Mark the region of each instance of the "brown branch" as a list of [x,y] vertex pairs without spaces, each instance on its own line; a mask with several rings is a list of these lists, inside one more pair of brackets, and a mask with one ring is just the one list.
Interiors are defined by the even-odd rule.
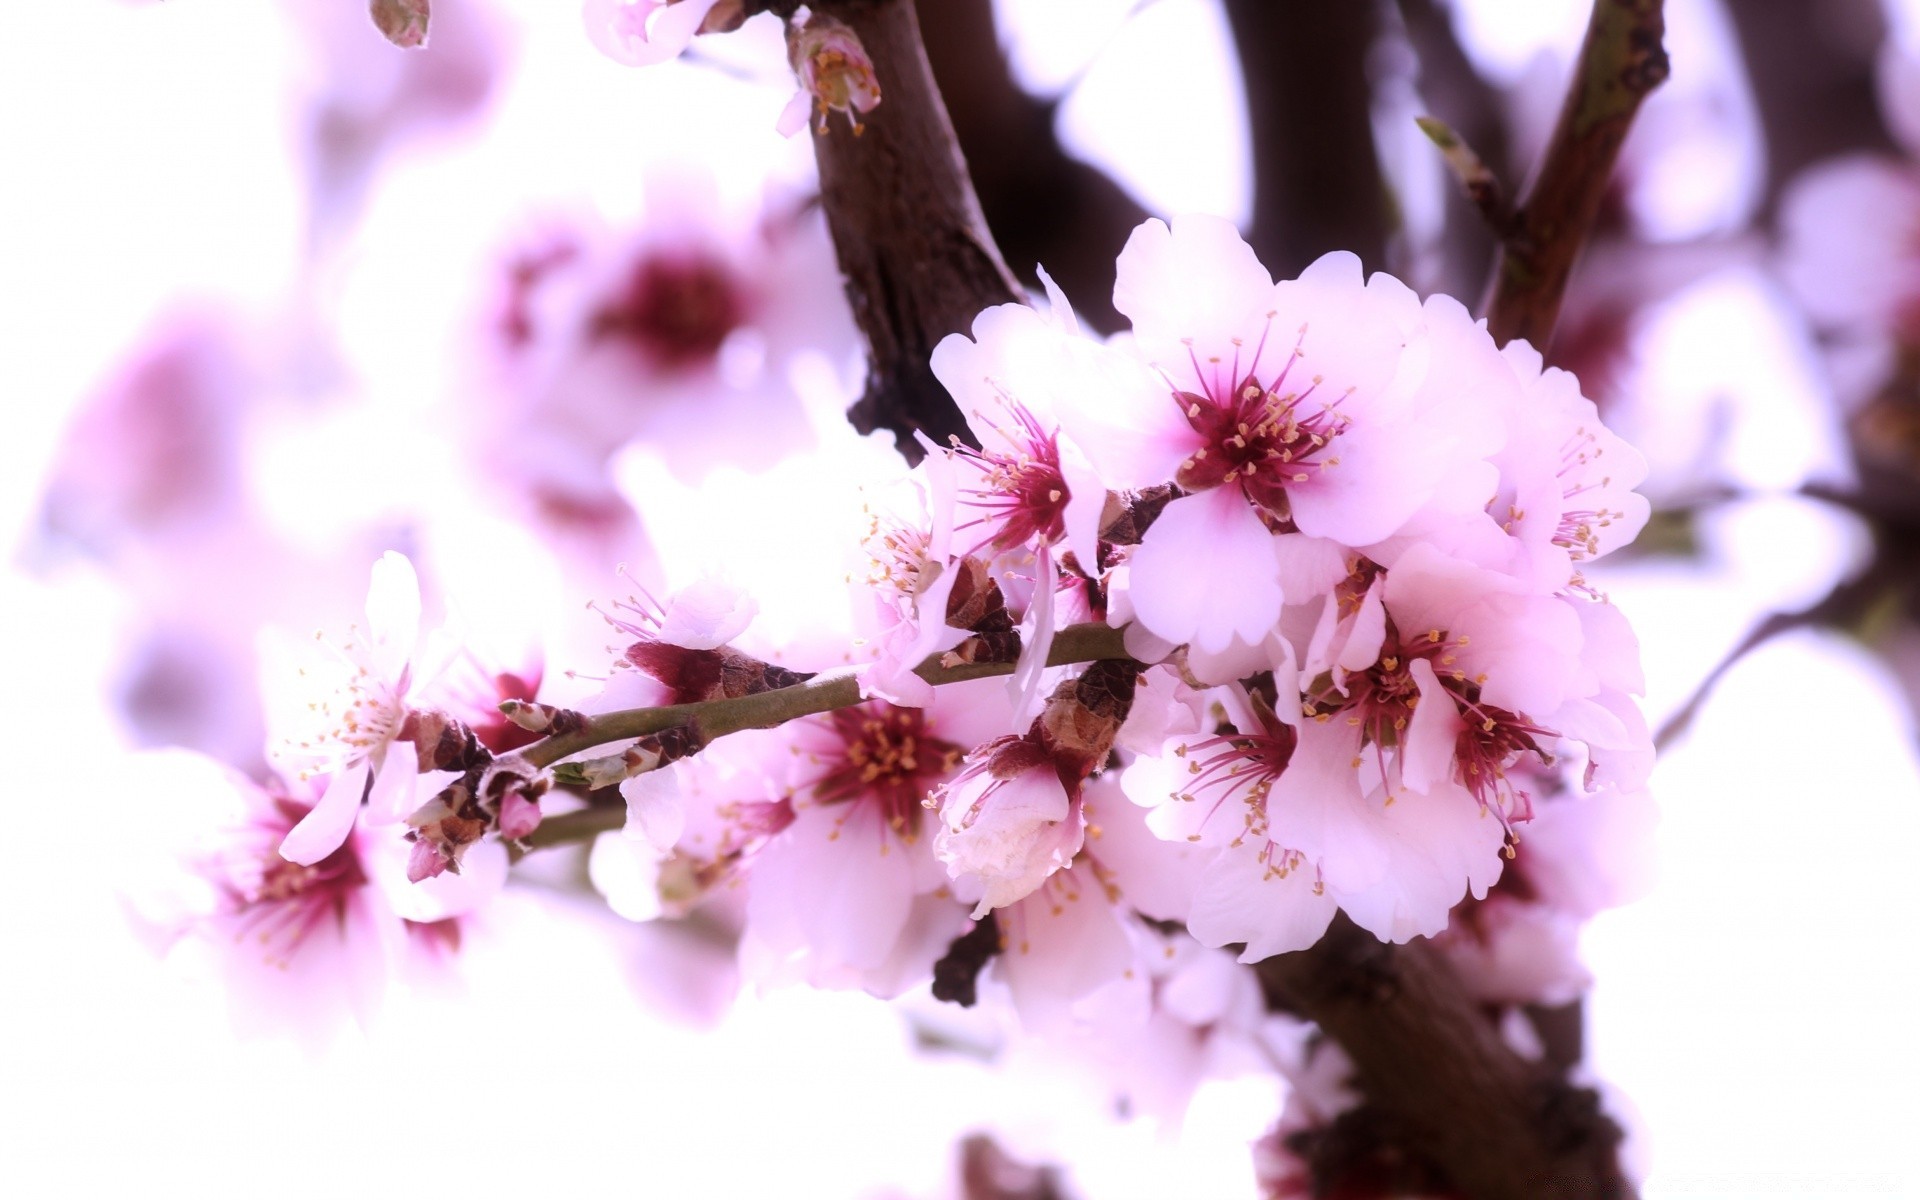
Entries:
[[1025,299],[989,234],[924,49],[913,0],[825,0],[813,6],[850,26],[873,62],[882,97],[880,106],[864,116],[865,132],[858,137],[842,124],[814,136],[824,207],[852,311],[869,345],[869,374],[864,394],[848,413],[859,431],[890,430],[910,462],[922,457],[912,433],[920,430],[942,445],[952,436],[974,441],[961,414],[928,365],[932,350],[948,334],[967,331],[983,308]]
[[1737,662],[1778,636],[1803,628],[1820,627],[1844,628],[1858,624],[1884,602],[1912,587],[1912,565],[1902,556],[1889,557],[1884,551],[1863,574],[1835,585],[1824,598],[1799,611],[1772,613],[1761,621],[1716,664],[1658,730],[1653,741],[1657,750],[1663,750],[1690,727],[1704,704],[1723,677]]
[[1277,277],[1291,277],[1320,255],[1333,250],[1352,250],[1370,271],[1385,266],[1387,194],[1375,153],[1371,119],[1372,89],[1365,64],[1379,29],[1375,5],[1354,0],[1295,0],[1226,0],[1225,8],[1242,66],[1254,158],[1254,215],[1248,239],[1263,264]]
[[1570,273],[1598,214],[1621,145],[1643,99],[1668,76],[1669,64],[1662,42],[1664,31],[1663,0],[1595,0],[1587,32],[1559,120],[1509,236],[1503,240],[1485,310],[1489,329],[1500,344],[1522,337],[1544,351],[1550,342]]
[[1320,942],[1309,950],[1267,959],[1255,968],[1271,1005],[1311,1019],[1340,1045],[1354,1063],[1356,1085],[1411,1151],[1444,1173],[1453,1192],[1480,1200],[1538,1200],[1542,1197],[1623,1200],[1635,1194],[1616,1162],[1620,1130],[1600,1109],[1594,1092],[1571,1085],[1545,1064],[1526,1061],[1507,1046],[1476,1003],[1468,998],[1441,955],[1425,941],[1397,947],[1380,942],[1341,915]]
[[1073,301],[1079,319],[1108,333],[1122,325],[1111,303],[1115,259],[1131,233],[1149,214],[1101,170],[1066,153],[1055,134],[1059,99],[1031,96],[1017,85],[999,42],[990,0],[919,0],[918,10],[927,52],[992,235],[1019,280],[1037,290],[1036,264],[1042,265]]

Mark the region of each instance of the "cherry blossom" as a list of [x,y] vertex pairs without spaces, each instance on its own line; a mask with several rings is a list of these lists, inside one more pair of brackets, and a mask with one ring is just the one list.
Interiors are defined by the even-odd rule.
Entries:
[[788,26],[788,50],[790,63],[801,87],[777,120],[777,130],[788,137],[805,127],[811,112],[818,110],[818,133],[826,134],[828,113],[838,111],[845,115],[854,136],[864,132],[858,114],[870,113],[882,100],[873,64],[858,36],[845,24],[829,16],[812,13],[802,7]]
[[374,566],[366,604],[367,626],[364,636],[356,625],[347,643],[327,646],[333,652],[329,662],[314,667],[314,682],[332,682],[336,690],[311,704],[311,731],[288,740],[282,754],[301,763],[304,778],[328,772],[332,777],[319,801],[290,831],[280,851],[290,862],[310,866],[334,852],[344,841],[365,799],[370,811],[391,819],[412,801],[419,769],[411,749],[389,753],[404,733],[410,691],[417,682],[412,661],[420,623],[419,584],[411,563],[402,555],[389,551]]

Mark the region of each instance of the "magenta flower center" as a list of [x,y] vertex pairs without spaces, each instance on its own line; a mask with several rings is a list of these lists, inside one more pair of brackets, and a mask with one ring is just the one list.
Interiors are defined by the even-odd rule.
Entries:
[[1290,517],[1285,490],[1312,480],[1319,473],[1338,465],[1339,459],[1329,448],[1350,422],[1337,409],[1345,394],[1327,401],[1316,395],[1324,382],[1316,375],[1302,388],[1289,383],[1293,367],[1301,352],[1297,345],[1280,371],[1263,384],[1257,370],[1265,341],[1264,335],[1251,368],[1242,372],[1238,354],[1224,375],[1216,361],[1203,368],[1196,358],[1193,371],[1203,387],[1199,391],[1176,390],[1172,397],[1200,442],[1179,467],[1174,481],[1189,492],[1238,484],[1250,502],[1283,521]]
[[1017,427],[1001,431],[1014,449],[999,451],[956,446],[956,453],[974,462],[983,472],[978,485],[960,493],[961,502],[983,511],[983,515],[956,527],[961,530],[989,523],[999,526],[983,543],[1002,553],[1035,542],[1055,545],[1066,537],[1064,520],[1069,493],[1061,467],[1057,433],[1046,433],[1023,405],[1010,406]]
[[595,342],[611,340],[629,343],[666,368],[680,369],[696,367],[712,360],[729,334],[743,322],[745,303],[733,274],[723,263],[708,257],[651,255],[641,258],[616,296],[591,319],[588,337]]
[[277,848],[289,830],[306,815],[307,806],[283,799],[275,800],[276,815],[261,823],[266,836],[257,862],[237,880],[221,885],[229,911],[237,918],[239,935],[257,940],[270,963],[287,966],[306,938],[326,921],[343,922],[352,893],[370,882],[349,839],[327,857],[307,866],[282,859]]
[[876,703],[829,713],[823,722],[836,734],[836,748],[822,757],[823,772],[812,784],[813,799],[822,806],[874,802],[890,829],[908,840],[917,835],[923,797],[963,759],[963,748],[927,734],[924,711]]

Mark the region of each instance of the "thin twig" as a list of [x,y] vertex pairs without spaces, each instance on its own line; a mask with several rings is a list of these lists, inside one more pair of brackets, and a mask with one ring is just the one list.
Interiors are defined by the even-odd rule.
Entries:
[[1490,331],[1501,345],[1520,337],[1544,350],[1550,341],[1571,271],[1598,214],[1621,145],[1644,97],[1668,77],[1669,64],[1662,42],[1664,31],[1663,0],[1595,0],[1587,32],[1558,122],[1533,183],[1522,202],[1511,232],[1502,242],[1485,311]]
[[[519,750],[516,756],[534,769],[544,769],[566,758],[604,744],[641,737],[681,725],[693,724],[706,740],[747,729],[773,727],[793,719],[860,703],[863,698],[852,668],[816,676],[803,683],[740,697],[669,706],[620,710],[592,716],[580,730],[548,738]],[[1122,631],[1097,622],[1066,627],[1055,635],[1047,661],[1052,666],[1127,657]],[[932,655],[917,667],[914,673],[935,686],[1012,674],[1016,663],[942,663],[942,655]]]
[[1455,130],[1437,118],[1424,116],[1416,118],[1417,125],[1441,152],[1444,161],[1462,185],[1468,198],[1494,233],[1504,237],[1511,231],[1516,215],[1497,176],[1466,141]]
[[1837,584],[1824,598],[1799,611],[1773,613],[1761,621],[1723,657],[1658,729],[1654,741],[1656,750],[1662,751],[1690,727],[1709,696],[1728,671],[1744,657],[1777,637],[1798,629],[1823,626],[1842,627],[1855,624],[1897,587],[1882,561],[1854,579]]

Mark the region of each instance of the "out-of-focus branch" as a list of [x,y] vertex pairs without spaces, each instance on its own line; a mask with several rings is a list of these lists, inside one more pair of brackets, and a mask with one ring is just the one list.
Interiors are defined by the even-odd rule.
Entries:
[[920,0],[918,11],[928,54],[988,223],[1005,259],[1020,279],[1037,288],[1034,265],[1043,265],[1074,303],[1078,317],[1105,332],[1118,328],[1121,322],[1111,303],[1114,261],[1132,229],[1147,217],[1146,211],[1102,171],[1067,154],[1055,134],[1058,100],[1035,97],[1018,87],[997,39],[991,0]]
[[1885,34],[1885,16],[1877,0],[1831,0],[1815,5],[1799,0],[1740,0],[1725,7],[1735,26],[1765,133],[1767,177],[1759,219],[1768,222],[1784,184],[1813,163],[1848,152],[1898,153],[1882,119],[1874,85],[1873,57]]
[[853,314],[869,345],[869,369],[865,392],[848,414],[857,430],[889,429],[909,461],[918,461],[922,452],[912,435],[920,430],[942,445],[953,435],[972,442],[965,420],[929,367],[930,353],[944,336],[969,330],[975,316],[986,307],[1024,299],[989,233],[924,49],[913,0],[820,0],[812,10],[836,18],[854,31],[873,64],[882,98],[859,137],[843,126],[814,134],[824,208]]
[[1388,202],[1376,155],[1371,122],[1372,89],[1365,62],[1378,32],[1378,14],[1371,0],[1226,0],[1225,7],[1241,61],[1252,139],[1255,190],[1253,223],[1247,240],[1275,277],[1293,276],[1322,253],[1343,249],[1358,254],[1369,271],[1384,266]]
[[[1503,99],[1499,91],[1479,73],[1457,38],[1448,8],[1434,0],[1399,0],[1398,6],[1405,34],[1418,62],[1416,89],[1429,112],[1441,119],[1465,145],[1471,146],[1491,176],[1502,182],[1511,178]],[[1465,297],[1481,289],[1502,222],[1490,222],[1470,197],[1452,193],[1448,199],[1445,236],[1441,249],[1441,291]]]
[[1444,1173],[1454,1192],[1480,1200],[1537,1200],[1541,1197],[1617,1200],[1635,1195],[1617,1164],[1618,1128],[1601,1110],[1595,1093],[1568,1083],[1549,1067],[1523,1059],[1505,1044],[1480,1007],[1468,998],[1442,956],[1424,941],[1397,947],[1380,942],[1341,915],[1323,939],[1310,950],[1268,958],[1255,968],[1271,1005],[1309,1018],[1338,1043],[1354,1063],[1356,1083],[1368,1104],[1381,1111],[1410,1150]]
[[1714,666],[1677,710],[1661,725],[1654,738],[1656,749],[1663,750],[1690,727],[1702,706],[1725,674],[1740,660],[1776,637],[1803,628],[1856,626],[1889,598],[1898,598],[1915,584],[1910,559],[1882,553],[1864,573],[1836,585],[1825,597],[1802,610],[1774,613],[1762,620]]
[[1500,344],[1521,337],[1544,350],[1550,342],[1570,273],[1598,213],[1621,145],[1643,98],[1668,77],[1669,65],[1662,41],[1664,33],[1663,0],[1595,0],[1589,25],[1560,116],[1537,173],[1501,246],[1485,310],[1490,330]]

